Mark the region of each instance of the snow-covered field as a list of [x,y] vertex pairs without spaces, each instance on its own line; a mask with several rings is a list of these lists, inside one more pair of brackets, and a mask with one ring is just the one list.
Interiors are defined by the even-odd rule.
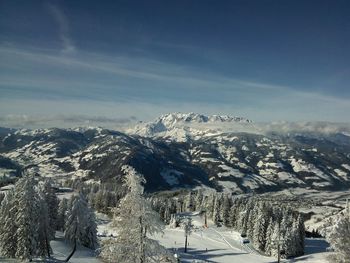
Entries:
[[[243,245],[241,237],[239,233],[228,228],[224,227],[216,227],[213,223],[209,221],[208,228],[203,227],[204,220],[196,213],[189,214],[193,219],[194,230],[188,239],[189,244],[187,253],[184,253],[184,243],[185,239],[184,232],[181,228],[176,228],[166,227],[163,234],[158,234],[152,237],[158,241],[164,246],[180,256],[182,262],[211,262],[224,263],[233,262],[252,263],[277,262],[275,258],[263,256],[256,251],[249,245]],[[327,254],[326,249],[329,245],[322,239],[306,239],[305,255],[298,258],[286,260],[282,260],[282,262],[301,262],[318,263],[327,262],[326,257]],[[106,235],[116,235],[116,233],[110,231],[107,218],[101,214],[98,214],[99,222],[98,233]]]
[[[196,229],[188,239],[189,245],[187,253],[184,253],[184,231],[179,228],[166,228],[163,235],[156,235],[154,238],[160,241],[160,243],[169,249],[180,255],[181,262],[215,262],[222,263],[235,262],[239,263],[272,262],[276,262],[275,258],[263,256],[257,252],[249,245],[243,245],[242,240],[239,233],[225,227],[216,227],[213,223],[209,223],[209,228],[203,228],[203,219],[199,216],[193,213],[192,218]],[[328,245],[323,239],[306,239],[306,254],[303,256],[298,258],[287,260],[282,260],[282,262],[312,262],[316,263],[327,262],[326,257],[327,252],[325,252]]]

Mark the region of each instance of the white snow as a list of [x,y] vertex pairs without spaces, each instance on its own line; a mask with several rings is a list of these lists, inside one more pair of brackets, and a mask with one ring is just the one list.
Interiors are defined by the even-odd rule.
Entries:
[[227,191],[228,192],[236,191],[237,193],[237,191],[242,192],[242,191],[239,187],[237,183],[230,181],[218,181],[218,184],[223,187],[225,192]]
[[179,184],[179,176],[180,178],[183,174],[182,172],[172,169],[163,169],[160,173],[161,175],[168,184],[172,186],[175,185]]
[[342,167],[348,170],[349,172],[350,170],[350,165],[348,164],[342,164]]
[[[53,252],[52,257],[56,259],[55,261],[53,259],[49,261],[44,259],[34,259],[33,262],[60,262],[64,262],[64,261],[72,250],[72,245],[63,238],[63,232],[56,232],[56,239],[50,242]],[[103,263],[100,259],[96,257],[96,253],[92,250],[78,245],[77,250],[69,261],[69,262],[74,263]],[[24,262],[19,260],[13,259],[5,259],[0,256],[0,262]]]
[[243,151],[249,151],[249,148],[245,145],[243,145],[242,148]]
[[244,177],[244,174],[237,169],[235,169],[229,166],[222,164],[218,166],[225,171],[221,172],[219,172],[218,175],[220,177],[225,177],[230,176],[237,177],[241,178]]
[[340,169],[335,169],[334,171],[338,176],[343,178],[346,179],[347,179],[347,173],[344,171]]
[[290,183],[296,183],[300,185],[304,185],[305,183],[301,180],[295,177],[294,175],[287,172],[279,172],[277,173],[279,180],[286,181]]
[[328,181],[332,180],[330,178],[330,177],[323,172],[312,164],[307,163],[304,161],[300,159],[296,159],[292,157],[291,159],[290,157],[290,163],[292,166],[294,171],[298,173],[303,171],[312,173],[321,178]]
[[[254,250],[250,244],[246,245],[242,245],[242,239],[239,233],[228,228],[224,227],[217,227],[209,220],[208,228],[203,228],[204,220],[199,214],[195,213],[188,213],[192,218],[196,230],[188,238],[189,245],[188,248],[188,253],[185,254],[183,249],[184,239],[184,233],[183,229],[166,227],[164,234],[154,236],[162,245],[180,255],[181,262],[206,262],[229,263],[234,262],[241,263],[276,262],[275,258],[263,256]],[[326,256],[325,249],[328,245],[323,239],[307,239],[306,244],[305,255],[295,259],[288,260],[282,259],[282,262],[312,262],[317,263],[326,262]]]
[[16,172],[16,170],[12,169],[0,168],[0,178],[3,177],[9,177],[11,173]]

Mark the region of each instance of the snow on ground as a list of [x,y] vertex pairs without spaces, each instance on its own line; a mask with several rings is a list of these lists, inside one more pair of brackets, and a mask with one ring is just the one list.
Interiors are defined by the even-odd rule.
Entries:
[[[53,257],[60,260],[64,260],[71,251],[72,249],[72,245],[64,240],[63,235],[62,233],[58,233],[56,240],[50,242],[54,252]],[[78,246],[78,248],[69,262],[74,263],[86,263],[84,262],[92,263],[96,263],[103,262],[97,258],[96,259],[96,254],[93,250],[80,246]]]
[[[263,256],[253,249],[251,245],[242,245],[240,234],[237,232],[225,227],[216,227],[211,221],[208,228],[203,228],[203,219],[196,212],[191,214],[195,228],[195,231],[189,236],[188,240],[189,244],[187,253],[184,253],[184,231],[179,228],[166,228],[163,234],[159,234],[154,236],[162,245],[180,255],[181,262],[213,262],[222,263],[235,262],[239,263],[276,262],[275,258]],[[295,262],[326,263],[326,249],[329,245],[322,239],[306,239],[306,255],[294,259],[282,260],[282,262]]]
[[[195,229],[188,239],[189,244],[187,253],[184,253],[184,231],[179,228],[174,228],[166,227],[163,234],[154,235],[153,238],[157,240],[164,246],[180,256],[181,262],[188,263],[198,262],[237,263],[265,263],[276,262],[275,258],[263,256],[257,252],[249,245],[242,245],[240,234],[237,232],[225,227],[216,227],[213,223],[209,221],[209,228],[203,228],[203,219],[199,214],[195,213],[186,213],[193,218],[193,224]],[[294,259],[284,259],[280,262],[292,262],[327,263],[326,257],[331,253],[325,252],[329,244],[322,239],[306,239],[305,244],[305,255]],[[33,262],[62,262],[71,251],[72,247],[70,243],[65,241],[61,232],[57,232],[55,241],[50,241],[54,252],[53,257],[61,261],[35,260]],[[103,262],[96,257],[95,251],[79,246],[76,252],[69,262],[74,263],[99,263]],[[109,236],[112,234],[117,235],[111,231],[109,226],[110,220],[105,214],[97,213],[99,235]],[[18,262],[20,261],[4,259],[0,257],[0,262]]]
[[220,177],[225,177],[232,176],[237,178],[241,178],[244,177],[244,174],[237,169],[235,169],[229,166],[222,164],[217,167],[220,167],[223,171],[224,172],[219,172],[218,175]]
[[346,164],[342,164],[342,167],[348,170],[349,172],[350,170],[350,165]]
[[[56,239],[50,242],[53,252],[52,259],[36,259],[31,262],[50,262],[54,263],[63,262],[65,260],[72,250],[72,245],[64,240],[62,232],[56,232]],[[72,257],[69,261],[71,263],[101,263],[102,261],[96,258],[96,254],[93,250],[86,248],[82,246],[78,246],[76,251]],[[15,263],[24,262],[19,260],[13,259],[7,259],[0,257],[0,262],[10,262]]]
[[248,253],[252,251],[248,246],[242,246],[239,233],[230,230],[226,228],[220,228],[216,227],[211,223],[209,223],[209,228],[203,228],[203,220],[196,212],[191,215],[196,230],[189,236],[188,240],[189,244],[187,253],[184,253],[184,231],[179,228],[171,228],[167,227],[164,231],[164,234],[155,235],[154,238],[159,241],[162,245],[180,255],[181,262],[231,262],[242,262],[246,263],[253,262],[273,262],[272,258],[259,255],[255,253]]
[[319,169],[313,164],[308,163],[303,160],[299,159],[296,159],[292,157],[288,160],[290,160],[290,163],[293,168],[294,172],[298,173],[299,172],[307,172],[315,174],[318,177],[327,181],[330,181],[331,179],[331,178]]
[[161,175],[164,179],[169,185],[178,185],[179,183],[179,177],[182,177],[183,175],[183,173],[179,171],[172,169],[163,169],[160,173]]

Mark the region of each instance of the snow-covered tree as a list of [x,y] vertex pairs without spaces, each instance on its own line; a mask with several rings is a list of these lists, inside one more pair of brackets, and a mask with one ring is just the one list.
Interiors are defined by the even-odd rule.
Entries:
[[183,219],[182,226],[184,230],[185,240],[185,245],[184,252],[187,253],[188,242],[188,238],[191,234],[193,229],[192,219],[191,217],[187,217]]
[[122,169],[125,175],[124,186],[127,190],[125,197],[121,200],[119,205],[114,211],[112,225],[114,229],[118,234],[116,239],[107,240],[102,244],[100,256],[107,262],[134,262],[139,263],[154,262],[154,259],[162,255],[164,249],[155,241],[149,238],[148,236],[162,231],[163,225],[159,218],[159,214],[152,209],[149,201],[145,199],[143,195],[144,189],[142,185],[146,182],[142,175],[138,173],[130,166],[123,166]]
[[58,209],[57,222],[57,230],[64,230],[65,220],[66,222],[66,216],[68,209],[68,199],[66,198],[64,198],[60,201]]
[[[272,224],[273,226],[271,234],[269,233],[269,243],[266,245],[268,246],[266,251],[268,255],[273,256],[278,256],[278,248],[279,244],[278,244],[282,238],[280,235],[280,227],[278,223],[276,224]],[[269,231],[269,229],[267,230]]]
[[214,205],[212,211],[213,211],[212,213],[212,217],[215,224],[218,225],[220,220],[221,220],[220,215],[220,201],[219,197],[215,197],[214,200]]
[[75,252],[78,243],[89,248],[94,249],[97,247],[97,230],[94,213],[87,203],[84,197],[80,194],[79,196],[73,196],[72,199],[73,199],[71,208],[72,209],[68,210],[65,224],[65,238],[73,242],[73,249],[69,256],[67,257],[66,262],[68,262]]
[[35,203],[38,202],[39,198],[34,188],[35,184],[34,178],[31,176],[25,176],[17,182],[14,195],[16,210],[15,217],[17,228],[14,234],[16,237],[16,243],[17,247],[15,255],[16,258],[25,259],[31,260],[34,255],[36,255],[38,235],[38,226],[39,212]]
[[46,203],[48,212],[49,224],[49,233],[50,237],[54,237],[57,227],[58,207],[59,201],[56,195],[56,193],[52,186],[51,182],[49,180],[45,180],[41,186],[40,187],[40,194]]
[[14,234],[17,228],[15,222],[16,207],[14,205],[14,189],[10,189],[6,194],[1,204],[0,209],[0,254],[6,257],[12,258],[16,256],[15,255],[17,248],[16,236]]
[[195,211],[201,211],[203,208],[202,204],[203,200],[203,194],[201,190],[200,190],[196,192],[194,200],[194,205]]
[[220,216],[222,219],[225,226],[229,226],[230,223],[229,218],[230,220],[229,214],[232,203],[231,205],[231,199],[226,195],[223,196],[223,201],[221,210],[221,214]]
[[335,224],[328,237],[328,241],[329,241],[336,254],[331,260],[337,262],[346,263],[350,262],[350,205],[348,202],[344,211],[340,213]]
[[41,256],[47,255],[49,258],[52,250],[50,246],[50,240],[54,239],[54,233],[52,233],[52,228],[50,224],[49,212],[47,204],[43,196],[40,196],[38,201],[36,204],[37,210],[41,212],[40,213],[38,217],[37,226],[38,231],[37,234],[37,254]]
[[260,208],[258,211],[257,216],[256,214],[253,230],[253,236],[252,240],[255,247],[259,249],[260,251],[264,251],[265,250],[266,240],[266,234],[269,221],[269,218],[267,208],[263,205],[265,204],[261,204]]
[[0,211],[0,246],[1,254],[7,257],[12,257],[29,260],[36,256],[50,256],[50,247],[49,242],[54,236],[48,232],[50,231],[49,215],[46,202],[43,192],[37,191],[36,182],[33,177],[29,175],[26,175],[16,182],[14,189],[8,192],[2,204]]

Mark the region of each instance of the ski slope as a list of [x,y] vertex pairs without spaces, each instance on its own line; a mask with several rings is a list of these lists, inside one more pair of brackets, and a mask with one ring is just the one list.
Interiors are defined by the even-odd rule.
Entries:
[[[159,241],[164,246],[180,256],[181,262],[188,263],[214,262],[221,263],[253,263],[276,262],[276,258],[262,256],[248,245],[242,245],[240,234],[225,227],[216,227],[213,223],[209,221],[209,228],[203,228],[203,219],[196,213],[187,213],[193,220],[194,230],[188,239],[189,244],[187,253],[184,253],[184,231],[179,228],[174,228],[166,227],[163,234],[154,235],[153,238]],[[327,263],[326,257],[330,253],[325,251],[328,244],[322,239],[306,239],[305,255],[294,259],[282,260],[284,262]],[[53,258],[58,259],[50,261],[37,259],[32,262],[62,262],[71,251],[72,247],[70,243],[65,241],[61,232],[56,232],[56,239],[50,242],[53,249]],[[96,254],[92,250],[79,246],[76,252],[69,262],[74,263],[102,263],[100,259],[96,258]],[[102,214],[98,214],[99,222],[99,232],[104,233],[108,235],[113,234],[109,226],[109,221],[106,216],[102,216]],[[0,262],[21,262],[13,259],[0,258]]]
[[[192,217],[195,228],[193,232],[188,238],[189,247],[186,254],[184,251],[184,243],[185,239],[184,232],[181,228],[172,228],[168,227],[164,230],[164,234],[157,235],[153,236],[164,246],[180,256],[181,262],[208,262],[227,263],[231,262],[240,263],[277,262],[275,258],[263,256],[256,251],[249,244],[244,246],[239,233],[225,227],[216,227],[211,221],[208,228],[203,228],[203,219],[196,213],[187,213]],[[298,258],[287,260],[282,260],[282,262],[298,262],[321,263],[327,263],[325,249],[328,245],[325,241],[317,239],[306,239],[306,255]]]

